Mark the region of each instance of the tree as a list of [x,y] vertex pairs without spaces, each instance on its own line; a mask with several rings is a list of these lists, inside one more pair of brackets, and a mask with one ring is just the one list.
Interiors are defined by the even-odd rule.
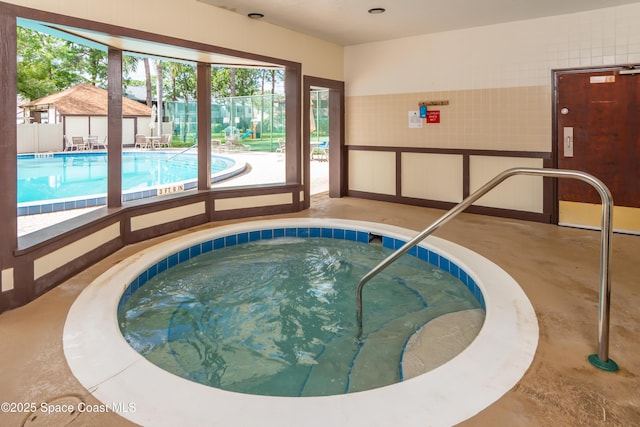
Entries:
[[85,78],[76,71],[77,58],[74,51],[69,49],[69,43],[60,39],[18,26],[17,37],[18,58],[17,71],[17,91],[23,98],[31,100],[37,99],[78,84],[84,82]]
[[[17,69],[18,93],[24,98],[31,100],[37,99],[82,83],[88,83],[105,88],[107,84],[108,54],[104,51],[75,43],[22,27],[18,27],[17,32],[18,65]],[[123,72],[125,76],[136,69],[138,59],[131,56],[123,56]],[[123,83],[126,87],[131,80],[126,77]]]
[[168,95],[172,101],[175,101],[181,99],[187,102],[196,98],[196,70],[194,66],[175,62],[169,62],[163,72],[169,76],[168,91]]
[[275,94],[275,90],[277,82],[284,80],[284,71],[275,69],[263,69],[260,76],[261,82],[261,92],[263,95],[266,93],[265,88],[266,83],[270,81],[271,85],[270,94]]
[[231,98],[236,96],[236,68],[230,68],[229,71],[230,80],[229,88]]
[[284,80],[284,71],[282,70],[271,69],[270,72],[271,90],[271,94],[275,94],[275,89],[277,81],[278,82],[283,82]]
[[[167,75],[169,81],[167,85],[167,96],[170,100],[175,101],[179,100],[184,101],[184,111],[185,123],[190,123],[191,119],[190,114],[190,102],[196,99],[197,85],[196,70],[195,66],[187,64],[175,62],[168,62],[162,71]],[[181,127],[182,133],[181,137],[184,142],[188,131],[187,127]]]
[[157,66],[156,75],[156,84],[157,100],[157,104],[158,111],[157,118],[159,125],[159,131],[158,135],[162,135],[162,128],[163,116],[164,114],[162,110],[163,94],[163,67],[161,61],[156,61],[156,68]]
[[108,59],[106,53],[96,49],[73,43],[66,42],[69,56],[75,59],[73,66],[69,71],[73,71],[82,76],[83,80],[95,86],[102,87],[107,87],[107,77]]
[[152,91],[151,76],[149,58],[144,57],[146,58],[143,59],[145,71],[146,100],[146,105],[149,107],[153,106],[152,105]]
[[236,96],[249,96],[258,94],[259,92],[258,87],[259,89],[258,83],[262,74],[262,70],[254,68],[239,68],[236,72],[236,79],[237,87]]
[[212,67],[212,97],[219,98],[239,96],[248,96],[257,94],[261,92],[261,78],[264,70],[252,68],[232,68]]

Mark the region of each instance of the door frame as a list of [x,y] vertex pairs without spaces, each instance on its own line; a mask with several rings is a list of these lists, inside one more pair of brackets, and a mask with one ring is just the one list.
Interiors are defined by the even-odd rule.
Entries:
[[[553,168],[558,168],[559,157],[558,142],[558,115],[559,113],[558,109],[559,93],[558,82],[561,75],[569,74],[590,73],[614,71],[618,71],[626,69],[631,65],[612,65],[608,66],[584,67],[552,70],[552,136],[552,152]],[[558,225],[559,221],[559,203],[558,178],[553,178],[552,195],[553,203],[551,213],[551,223]]]
[[347,162],[347,152],[345,148],[345,85],[343,81],[334,80],[304,75],[303,80],[303,147],[302,151],[304,168],[304,208],[310,208],[310,164],[311,160],[310,151],[310,119],[311,101],[310,92],[312,88],[329,89],[329,197],[338,198],[346,195],[347,172],[346,168]]

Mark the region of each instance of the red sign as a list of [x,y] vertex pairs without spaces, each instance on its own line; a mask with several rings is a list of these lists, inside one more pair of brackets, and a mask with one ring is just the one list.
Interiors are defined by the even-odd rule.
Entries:
[[438,110],[428,110],[427,113],[426,119],[426,123],[440,123],[440,111]]

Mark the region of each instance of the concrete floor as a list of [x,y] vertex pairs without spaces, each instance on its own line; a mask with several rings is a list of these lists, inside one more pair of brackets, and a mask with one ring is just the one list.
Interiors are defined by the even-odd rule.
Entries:
[[[463,214],[440,229],[436,235],[470,248],[501,266],[519,282],[535,308],[540,325],[540,341],[534,362],[521,381],[498,401],[461,425],[470,426],[640,426],[640,285],[640,236],[615,235],[613,239],[610,356],[621,366],[617,373],[602,372],[588,364],[586,357],[597,350],[599,254],[599,232],[468,214]],[[0,315],[0,379],[0,402],[14,402],[13,409],[22,410],[21,404],[47,402],[52,405],[84,401],[91,405],[100,404],[72,376],[62,351],[62,333],[67,311],[81,290],[96,277],[120,261],[157,242],[223,223],[212,223],[124,248],[27,305]],[[311,209],[300,213],[277,217],[330,217],[379,222],[419,230],[438,218],[443,211],[349,198],[329,199],[324,193],[314,196]],[[29,414],[22,412],[6,412],[4,406],[0,416],[0,426],[38,425],[61,426],[73,421],[73,425],[92,426],[128,426],[132,424],[114,413],[76,412],[71,414],[63,412]],[[43,404],[42,408],[57,409]]]

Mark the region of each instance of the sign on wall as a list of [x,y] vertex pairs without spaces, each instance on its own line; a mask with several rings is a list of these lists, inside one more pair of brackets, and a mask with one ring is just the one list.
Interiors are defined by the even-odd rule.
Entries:
[[428,110],[427,112],[426,121],[428,124],[435,123],[440,123],[440,110]]
[[419,111],[409,111],[408,114],[408,124],[409,128],[421,128],[423,127],[423,123],[421,118],[420,117]]

